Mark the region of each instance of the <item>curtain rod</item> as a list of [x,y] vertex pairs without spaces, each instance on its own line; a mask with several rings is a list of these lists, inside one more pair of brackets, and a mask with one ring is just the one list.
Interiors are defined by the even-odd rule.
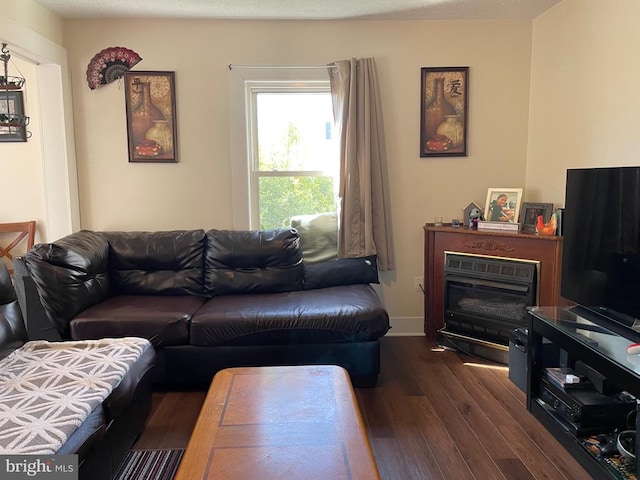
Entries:
[[229,64],[228,67],[229,70],[238,69],[324,69],[331,68],[335,66],[335,64],[323,65],[307,65],[285,66],[280,66],[258,65],[237,65]]

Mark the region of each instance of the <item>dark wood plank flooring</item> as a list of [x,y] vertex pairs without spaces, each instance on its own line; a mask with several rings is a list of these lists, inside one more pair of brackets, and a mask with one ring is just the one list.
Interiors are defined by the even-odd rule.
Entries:
[[[510,381],[505,367],[450,351],[442,351],[423,337],[384,337],[381,343],[381,374],[377,388],[356,390],[360,408],[382,478],[386,480],[466,479],[553,479],[581,480],[591,478],[573,458],[526,410],[524,394]],[[154,392],[152,412],[145,430],[134,447],[138,449],[185,448],[206,392]]]

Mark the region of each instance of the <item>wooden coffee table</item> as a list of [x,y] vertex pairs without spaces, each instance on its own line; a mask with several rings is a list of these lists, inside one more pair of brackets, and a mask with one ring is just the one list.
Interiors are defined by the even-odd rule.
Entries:
[[174,480],[196,480],[200,479],[321,480],[372,480],[380,478],[347,372],[339,366],[294,366],[290,367],[268,367],[230,368],[217,373],[211,385],[176,476]]

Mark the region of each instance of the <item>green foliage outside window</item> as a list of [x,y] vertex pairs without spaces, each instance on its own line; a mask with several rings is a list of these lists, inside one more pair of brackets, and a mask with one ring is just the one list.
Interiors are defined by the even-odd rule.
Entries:
[[331,97],[328,92],[320,94],[307,92],[279,93],[261,93],[257,95],[258,143],[257,181],[259,210],[259,228],[264,229],[288,226],[292,216],[336,211],[336,179],[331,175],[337,168],[337,144],[326,131],[326,124],[332,121]]
[[288,226],[291,216],[312,214],[321,212],[334,211],[336,207],[334,193],[333,177],[325,176],[288,176],[286,177],[261,177],[259,182],[260,214],[260,228],[264,229]]

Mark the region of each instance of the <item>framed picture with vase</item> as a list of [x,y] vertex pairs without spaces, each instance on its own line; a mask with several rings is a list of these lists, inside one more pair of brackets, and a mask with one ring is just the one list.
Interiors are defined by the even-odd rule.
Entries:
[[124,74],[125,82],[125,90],[129,162],[147,162],[174,163],[178,162],[175,86],[175,72],[129,71]]
[[468,79],[469,67],[422,67],[421,72],[421,90],[420,157],[448,156],[467,156],[468,93]]

